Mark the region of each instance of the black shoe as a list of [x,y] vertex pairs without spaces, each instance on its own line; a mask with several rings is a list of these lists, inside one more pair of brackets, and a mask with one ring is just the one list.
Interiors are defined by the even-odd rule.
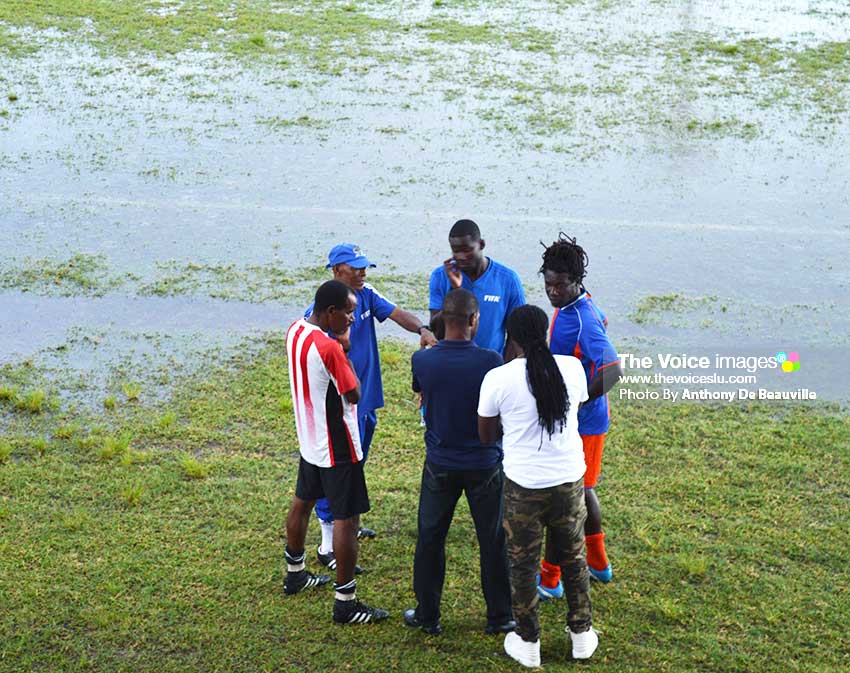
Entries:
[[373,529],[365,527],[359,527],[357,535],[357,539],[371,539],[375,537],[377,533]]
[[403,618],[406,625],[413,628],[419,628],[424,632],[430,635],[438,635],[442,633],[442,625],[438,622],[432,625],[423,625],[416,610],[412,608],[405,611],[403,615]]
[[505,622],[497,624],[487,624],[485,628],[485,633],[489,635],[507,633],[514,631],[517,625],[515,620],[509,620]]
[[382,621],[388,618],[389,614],[386,610],[374,608],[358,600],[342,601],[337,599],[334,604],[333,613],[333,619],[336,623],[345,624],[362,624]]
[[[320,564],[327,567],[330,571],[336,571],[337,562],[336,561],[334,552],[332,551],[326,554],[320,553],[320,547],[317,551],[317,558]],[[356,564],[354,570],[355,574],[360,574],[363,572],[363,568]]]
[[284,593],[287,595],[292,595],[300,592],[306,589],[325,585],[331,581],[331,576],[323,574],[314,574],[306,569],[296,572],[288,572],[284,584]]

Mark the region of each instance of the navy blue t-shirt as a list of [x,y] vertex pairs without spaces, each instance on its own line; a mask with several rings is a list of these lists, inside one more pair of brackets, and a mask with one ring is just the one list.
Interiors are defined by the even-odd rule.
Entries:
[[503,364],[502,355],[492,350],[481,348],[471,341],[443,340],[431,348],[415,352],[412,357],[413,391],[423,393],[424,406],[426,455],[428,460],[446,469],[468,470],[490,468],[502,460],[501,444],[482,445],[477,430],[477,409],[481,384],[487,372]]

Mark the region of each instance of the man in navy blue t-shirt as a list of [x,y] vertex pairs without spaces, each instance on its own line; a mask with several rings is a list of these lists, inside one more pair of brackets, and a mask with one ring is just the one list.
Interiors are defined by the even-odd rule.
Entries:
[[463,289],[452,289],[442,303],[442,318],[445,328],[445,338],[432,348],[414,353],[412,357],[413,391],[422,393],[424,406],[426,455],[423,471],[418,512],[418,536],[414,561],[414,585],[418,606],[403,613],[405,624],[435,635],[440,633],[440,603],[445,574],[445,541],[458,498],[465,492],[479,541],[481,581],[487,608],[486,633],[504,633],[516,627],[512,614],[505,532],[502,527],[502,450],[500,444],[481,444],[477,428],[477,408],[481,383],[486,373],[504,362],[498,352],[477,346],[472,340],[479,323],[478,302],[472,293]]
[[443,265],[433,270],[430,279],[429,306],[432,320],[442,307],[445,296],[453,288],[463,287],[476,295],[480,308],[480,323],[474,340],[477,345],[504,353],[506,342],[505,326],[507,318],[514,309],[526,303],[523,287],[516,272],[504,265],[484,255],[485,242],[481,237],[478,225],[470,219],[461,219],[454,224],[449,233],[449,242],[452,252],[452,257],[444,261]]
[[[366,269],[376,266],[363,253],[359,246],[347,242],[333,247],[330,252],[326,268],[332,269],[334,278],[346,284],[354,290],[357,300],[353,323],[350,329],[350,358],[361,385],[361,397],[358,406],[358,422],[364,462],[366,460],[377,422],[376,410],[384,406],[381,372],[375,324],[376,320],[381,323],[389,318],[410,332],[419,333],[421,347],[436,344],[436,339],[427,326],[423,324],[415,314],[400,308],[388,300],[366,281]],[[326,499],[320,499],[316,504],[316,512],[322,526],[322,542],[318,551],[318,558],[321,563],[333,569],[335,565],[332,542],[333,517]],[[362,527],[357,537],[374,537],[374,530]],[[309,317],[313,309],[311,303],[304,316]]]

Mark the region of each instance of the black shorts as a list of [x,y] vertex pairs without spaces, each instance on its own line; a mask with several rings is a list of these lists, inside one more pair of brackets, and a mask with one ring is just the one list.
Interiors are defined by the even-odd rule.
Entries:
[[362,461],[353,464],[349,463],[328,468],[317,467],[300,457],[299,467],[295,493],[298,498],[308,501],[318,500],[323,497],[327,498],[330,510],[335,519],[345,519],[369,511],[370,507]]

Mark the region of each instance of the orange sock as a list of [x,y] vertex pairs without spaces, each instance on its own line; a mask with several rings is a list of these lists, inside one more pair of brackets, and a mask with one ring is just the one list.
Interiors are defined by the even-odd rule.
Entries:
[[586,536],[587,556],[587,562],[589,566],[595,570],[603,571],[609,564],[605,550],[604,541],[604,531],[599,533]]
[[550,564],[543,558],[541,565],[541,584],[547,588],[554,589],[558,584],[561,578],[561,570],[560,566]]

